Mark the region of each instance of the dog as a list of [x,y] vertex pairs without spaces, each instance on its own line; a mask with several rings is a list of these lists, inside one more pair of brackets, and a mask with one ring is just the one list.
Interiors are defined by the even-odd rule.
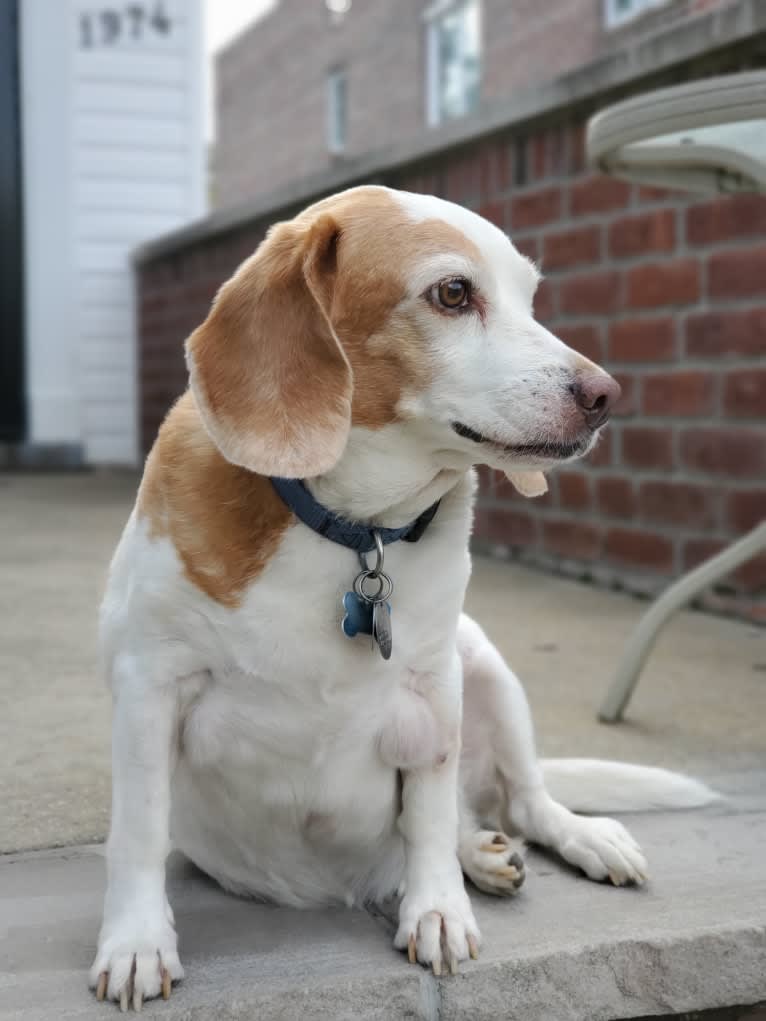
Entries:
[[662,770],[590,761],[538,762],[527,700],[517,679],[477,624],[461,613],[467,584],[476,463],[503,472],[525,496],[544,492],[546,472],[591,450],[620,392],[614,379],[535,322],[532,303],[540,274],[498,228],[466,209],[435,197],[364,185],[323,200],[276,227],[218,292],[209,314],[185,345],[191,386],[169,412],[147,461],[137,501],[112,561],[99,624],[104,667],[113,695],[113,797],[104,916],[89,982],[99,996],[136,1009],[183,977],[172,910],[165,893],[165,859],[172,844],[229,891],[297,907],[400,899],[395,945],[439,976],[478,953],[480,937],[463,877],[490,894],[514,895],[524,880],[523,840],[549,847],[595,880],[640,884],[648,872],[644,855],[621,823],[582,812],[696,805],[712,797],[703,784]]

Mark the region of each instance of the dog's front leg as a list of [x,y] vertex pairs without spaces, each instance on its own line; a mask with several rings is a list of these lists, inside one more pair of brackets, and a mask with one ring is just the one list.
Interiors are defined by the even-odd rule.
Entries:
[[438,677],[427,696],[443,736],[443,746],[434,762],[421,768],[403,771],[402,810],[398,824],[405,841],[405,890],[399,912],[399,925],[394,945],[408,951],[410,961],[430,964],[438,976],[444,968],[454,972],[458,961],[477,954],[479,933],[465,888],[457,853],[458,829],[458,800],[457,793],[462,697],[462,667],[456,654],[444,677]]
[[184,977],[177,950],[173,916],[165,892],[165,862],[169,849],[169,788],[178,709],[175,685],[158,683],[136,660],[124,658],[116,663],[113,675],[114,705],[112,758],[113,766],[112,821],[107,850],[108,882],[96,957],[90,972],[90,983],[99,996],[119,1001],[124,1011],[130,1002],[139,1010],[143,1000],[162,994],[169,997],[171,981]]

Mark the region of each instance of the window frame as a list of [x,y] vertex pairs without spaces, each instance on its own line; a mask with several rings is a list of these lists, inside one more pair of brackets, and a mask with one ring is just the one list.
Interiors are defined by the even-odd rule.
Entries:
[[603,23],[607,30],[615,29],[635,21],[648,11],[667,4],[670,0],[631,0],[631,8],[626,12],[620,12],[617,8],[619,0],[603,0]]
[[434,0],[423,12],[422,19],[426,26],[425,41],[426,56],[425,77],[425,109],[427,126],[431,128],[439,127],[451,119],[442,115],[442,100],[440,88],[441,72],[441,64],[438,29],[440,20],[457,9],[470,3],[475,4],[478,21],[480,42],[482,38],[483,19],[482,0]]

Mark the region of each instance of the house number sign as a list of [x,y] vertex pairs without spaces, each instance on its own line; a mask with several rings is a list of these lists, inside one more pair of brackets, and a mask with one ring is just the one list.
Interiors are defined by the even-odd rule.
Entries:
[[173,30],[173,23],[161,0],[156,2],[132,3],[121,6],[105,6],[81,13],[79,21],[80,34],[79,43],[81,49],[107,48],[126,42],[137,42],[169,37]]

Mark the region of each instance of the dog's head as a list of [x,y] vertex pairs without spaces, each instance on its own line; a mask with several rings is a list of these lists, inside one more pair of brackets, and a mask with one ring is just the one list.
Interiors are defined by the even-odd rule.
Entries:
[[504,233],[477,215],[438,198],[364,186],[323,200],[290,221],[276,225],[258,249],[221,289],[205,322],[189,338],[187,353],[192,388],[206,427],[226,459],[262,474],[309,478],[330,470],[342,456],[351,428],[379,430],[391,425],[431,452],[435,462],[448,469],[480,462],[504,471],[528,495],[545,490],[541,472],[589,450],[620,392],[617,383],[600,368],[569,348],[533,319],[532,302],[540,276],[532,263],[517,252]]

